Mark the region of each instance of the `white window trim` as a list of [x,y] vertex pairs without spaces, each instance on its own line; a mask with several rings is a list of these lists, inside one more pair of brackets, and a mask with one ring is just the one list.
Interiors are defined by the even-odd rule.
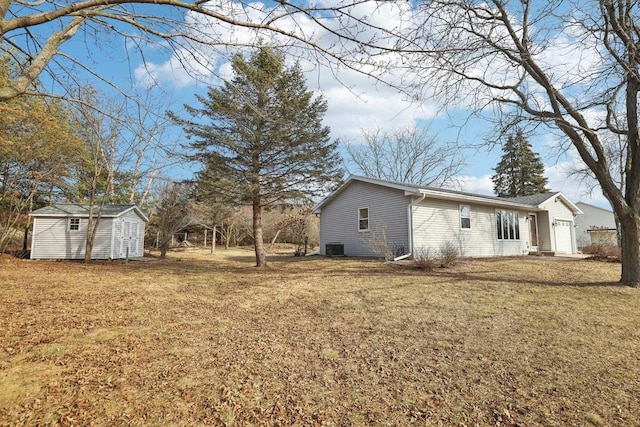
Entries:
[[[69,218],[68,225],[68,230],[71,231],[80,231],[81,227],[81,222],[80,218]],[[77,221],[77,229],[73,228],[72,227],[73,224],[72,223],[73,221]]]
[[[522,237],[520,227],[520,212],[516,210],[498,209],[497,207],[495,210],[494,225],[494,229],[496,232],[496,240],[500,242],[517,242],[522,240]],[[503,215],[501,223],[503,238],[498,237],[497,227],[496,220],[497,222],[498,211],[506,215],[507,218],[509,217],[509,213],[513,213],[514,223],[514,238],[504,237],[504,227],[503,222],[505,217]],[[511,225],[507,219],[507,220],[509,235],[511,230]],[[515,227],[517,224],[517,234]]]
[[[467,204],[459,204],[459,224],[460,230],[465,231],[470,231],[472,230],[471,219],[471,206]],[[469,217],[468,215],[469,223],[469,227],[467,228],[463,227],[462,224],[462,218],[463,220],[462,213],[462,208],[465,207],[468,209]]]
[[[367,206],[363,207],[359,207],[357,211],[357,228],[359,233],[369,232],[370,230],[371,225],[370,208]],[[367,218],[366,216],[367,222],[367,228],[365,229],[361,229],[360,226],[360,221],[364,219],[360,217],[360,212],[363,208],[367,210]]]

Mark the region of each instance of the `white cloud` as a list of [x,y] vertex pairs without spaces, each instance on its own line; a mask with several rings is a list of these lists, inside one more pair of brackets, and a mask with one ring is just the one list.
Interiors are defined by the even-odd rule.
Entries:
[[590,204],[606,208],[611,209],[610,205],[606,198],[602,195],[602,192],[597,182],[593,179],[589,178],[585,179],[578,176],[574,173],[577,164],[575,159],[566,161],[560,162],[552,166],[545,168],[545,175],[549,181],[548,187],[553,191],[560,191],[568,197],[572,202],[576,203],[581,201]]
[[322,92],[328,103],[329,107],[325,120],[326,124],[331,127],[333,135],[349,141],[357,142],[361,135],[361,130],[382,129],[389,131],[410,127],[418,120],[433,118],[436,113],[434,108],[424,105],[415,105],[405,100],[402,95],[391,91],[381,91],[371,87],[367,93],[361,94],[353,92],[343,86],[339,82],[335,82],[333,86]]
[[[410,99],[392,86],[383,85],[367,75],[372,66],[364,62],[358,64],[356,56],[349,57],[353,65],[361,68],[363,72],[326,63],[306,47],[294,46],[289,38],[282,35],[224,23],[201,14],[187,13],[184,26],[198,38],[208,40],[217,47],[197,45],[177,50],[164,63],[149,63],[141,65],[135,70],[135,76],[141,84],[148,85],[155,82],[167,84],[179,89],[203,81],[209,84],[231,78],[232,70],[228,60],[235,52],[242,52],[262,38],[264,44],[286,45],[288,63],[299,60],[307,78],[309,88],[324,96],[329,106],[324,122],[331,128],[334,137],[357,141],[361,129],[382,128],[389,131],[415,124],[416,120],[430,119],[436,115],[437,108],[433,105],[419,103]],[[402,23],[412,11],[410,5],[397,5],[392,3],[366,2],[349,8],[349,13],[364,18],[383,28],[400,28]],[[206,2],[206,7],[221,14],[249,22],[264,22],[278,13],[280,6],[270,7],[260,2],[247,3],[230,0],[218,0]],[[277,26],[283,30],[302,35],[306,38],[326,47],[336,42],[336,36],[304,16],[296,15],[277,18]],[[402,87],[402,75],[395,75],[389,70],[384,79],[391,82],[397,87]],[[380,56],[387,61],[400,61],[396,54]],[[368,33],[358,33],[359,38],[376,37],[371,28]],[[323,23],[338,28],[341,23],[328,20]],[[335,2],[330,2],[330,6],[335,6]]]
[[[434,95],[433,89],[424,83],[424,69],[411,70],[414,60],[391,53],[381,54],[377,58],[384,62],[398,66],[386,71],[383,77],[392,86],[386,86],[345,66],[330,65],[326,59],[307,47],[296,46],[292,40],[283,35],[225,23],[200,14],[188,13],[185,19],[185,30],[200,39],[209,39],[211,46],[196,44],[175,51],[169,59],[139,66],[134,75],[145,85],[155,81],[181,88],[195,84],[194,76],[209,83],[231,78],[232,72],[228,59],[234,52],[242,52],[262,38],[265,44],[279,45],[286,49],[289,60],[299,59],[307,77],[309,88],[323,94],[329,106],[325,122],[332,130],[333,136],[356,142],[362,128],[379,128],[389,131],[436,117],[439,110],[437,105],[409,100],[397,89],[409,82],[419,84],[424,95]],[[588,83],[585,76],[601,65],[599,57],[575,26],[567,26],[554,35],[547,34],[546,44],[537,46],[538,59],[552,70],[555,82],[578,94],[582,93],[576,85]],[[228,0],[214,0],[204,4],[210,9],[242,21],[260,23],[273,19],[278,27],[328,48],[340,45],[347,50],[355,48],[351,42],[346,42],[302,15],[276,17],[281,9],[277,3],[247,2]],[[397,30],[420,19],[418,8],[413,9],[410,2],[363,2],[344,11],[365,19],[375,26]],[[515,83],[514,65],[499,56],[489,56],[479,50],[475,58],[465,57],[462,63],[468,65],[467,72],[490,79],[497,83]],[[587,187],[567,177],[566,172],[576,157],[547,168],[550,189],[563,192],[574,201],[587,200],[601,206],[604,199],[597,190],[587,197]],[[500,92],[468,84],[454,87],[447,95],[457,99],[458,104],[448,106],[468,109],[475,105],[488,105],[484,101]],[[458,189],[479,194],[494,194],[490,174],[479,176],[460,176]],[[530,99],[543,109],[547,104],[547,97],[531,83]],[[391,43],[390,39],[378,38],[371,27],[357,34],[358,38],[374,40],[379,44]],[[363,72],[372,70],[372,66],[364,61],[358,64],[359,55],[355,49],[352,56],[345,57],[353,67],[362,67]],[[335,30],[346,23],[327,19],[322,23]],[[339,3],[334,0],[317,0],[316,5],[334,7]],[[590,122],[597,122],[600,117],[599,112],[584,112]],[[567,140],[553,139],[553,146],[568,145]],[[463,44],[455,34],[444,34],[451,37],[452,43]],[[486,29],[503,34],[504,28]],[[462,30],[462,37],[470,37]]]
[[493,183],[491,179],[491,175],[487,174],[479,177],[469,176],[460,176],[455,178],[456,183],[447,187],[456,190],[471,193],[483,195],[495,196],[493,189]]
[[193,84],[199,81],[207,81],[211,79],[211,72],[212,64],[219,58],[215,57],[208,57],[197,51],[188,51],[184,48],[173,52],[172,56],[168,60],[163,63],[159,64],[148,62],[141,64],[134,70],[134,75],[138,83],[146,87],[150,87],[157,84],[161,85],[169,81],[173,88],[180,89]]

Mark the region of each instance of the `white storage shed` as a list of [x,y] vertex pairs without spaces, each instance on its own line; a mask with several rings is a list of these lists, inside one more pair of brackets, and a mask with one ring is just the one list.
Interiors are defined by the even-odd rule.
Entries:
[[[85,255],[87,229],[89,214],[89,204],[55,204],[33,211],[30,215],[34,218],[30,259],[84,259]],[[92,254],[92,259],[113,259],[139,257],[143,256],[145,225],[149,219],[134,205],[119,205],[112,204],[103,206],[103,211],[96,234]],[[94,206],[94,218],[97,217],[98,207]]]

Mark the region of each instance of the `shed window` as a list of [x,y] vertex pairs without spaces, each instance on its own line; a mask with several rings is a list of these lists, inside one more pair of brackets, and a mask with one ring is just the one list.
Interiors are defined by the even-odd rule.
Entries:
[[80,229],[80,219],[78,218],[70,218],[69,225],[69,230],[72,231],[76,231]]
[[520,240],[519,219],[518,211],[496,210],[496,227],[498,240]]
[[368,231],[369,229],[369,208],[367,207],[365,208],[360,208],[358,212],[358,230],[361,231]]
[[460,215],[460,228],[463,229],[471,229],[470,208],[470,206],[466,205],[460,205],[459,209]]

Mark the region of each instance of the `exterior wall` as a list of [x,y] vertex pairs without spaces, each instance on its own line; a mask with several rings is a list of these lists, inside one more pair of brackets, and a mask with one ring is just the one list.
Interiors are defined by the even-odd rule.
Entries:
[[[496,228],[496,207],[430,199],[426,199],[414,208],[413,227],[414,253],[429,248],[434,251],[438,251],[441,245],[450,242],[457,247],[461,256],[481,257],[486,256],[522,255],[529,252],[529,231],[526,219],[526,212],[518,212],[520,235],[520,240],[498,240]],[[460,204],[470,205],[471,229],[461,229],[460,225],[459,208]]]
[[[34,217],[31,257],[33,259],[84,259],[86,246],[87,218],[80,218],[80,225],[79,230],[69,230],[69,217]],[[95,238],[94,247],[92,253],[92,259],[106,259],[110,257],[112,218],[103,218],[100,222]]]
[[542,215],[545,219],[545,241],[542,250],[556,251],[556,237],[554,224],[556,220],[563,220],[571,222],[571,240],[572,253],[577,253],[576,236],[574,225],[574,218],[573,213],[569,207],[557,197],[555,197],[541,204],[541,207],[547,211],[547,215]]
[[596,245],[613,246],[617,246],[617,231],[599,230],[601,231],[593,231],[588,233],[590,238],[590,244]]
[[547,251],[549,252],[554,251],[555,245],[553,241],[552,234],[552,222],[550,218],[549,212],[537,212],[538,230],[539,251]]
[[[325,255],[326,243],[343,243],[346,256],[380,256],[371,247],[370,241],[377,236],[381,235],[381,229],[385,230],[387,242],[392,245],[400,252],[409,252],[407,204],[411,201],[409,197],[405,196],[403,191],[359,181],[353,181],[322,208],[320,214],[320,254]],[[369,231],[361,233],[358,229],[358,209],[369,207]]]
[[[592,244],[598,244],[595,240],[600,241],[600,236],[595,236],[596,233],[591,233],[587,230],[601,228],[611,230],[615,230],[616,226],[613,212],[602,208],[583,203],[577,203],[578,208],[583,211],[583,215],[578,215],[575,219],[577,247],[581,248]],[[610,236],[605,237],[602,234],[604,245],[604,240],[608,240]],[[614,236],[613,244],[617,244]],[[615,236],[615,231],[612,231],[611,233]]]

